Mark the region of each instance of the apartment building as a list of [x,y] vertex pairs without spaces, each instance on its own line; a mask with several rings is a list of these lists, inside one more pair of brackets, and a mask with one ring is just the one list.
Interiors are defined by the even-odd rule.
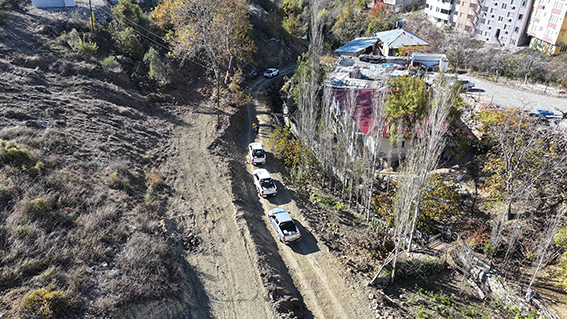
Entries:
[[526,46],[529,42],[529,38],[526,33],[533,1],[534,0],[480,0],[480,13],[474,29],[475,38],[509,47]]
[[455,6],[456,0],[426,0],[425,13],[433,20],[438,23],[452,26],[454,24],[454,20]]
[[565,34],[567,29],[567,20],[565,16],[567,12],[567,3],[562,0],[536,0],[527,32],[532,38],[529,46],[536,48],[553,55],[567,53],[567,35]]
[[[533,0],[453,0],[455,3],[448,3],[436,0],[428,0],[426,12],[436,21],[445,23],[474,36],[476,39],[498,44],[503,46],[510,47],[524,46],[529,44],[529,38],[526,33]],[[442,2],[444,6],[437,6],[438,2]]]

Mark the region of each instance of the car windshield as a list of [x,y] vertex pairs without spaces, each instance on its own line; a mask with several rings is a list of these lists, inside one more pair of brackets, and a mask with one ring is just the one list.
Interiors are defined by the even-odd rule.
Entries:
[[273,187],[273,181],[270,179],[263,179],[261,183],[262,187],[266,188],[270,188]]
[[281,229],[283,234],[286,235],[293,234],[297,232],[297,229],[295,225],[292,221],[288,221],[281,224],[280,223],[280,227]]
[[256,150],[255,152],[254,150],[253,156],[256,157],[263,157],[264,155],[264,151],[262,150]]

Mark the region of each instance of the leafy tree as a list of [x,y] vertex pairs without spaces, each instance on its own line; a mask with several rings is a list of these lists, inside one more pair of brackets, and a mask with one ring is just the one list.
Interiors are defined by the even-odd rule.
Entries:
[[[172,54],[183,61],[187,58],[199,57],[213,71],[215,79],[218,85],[217,90],[217,98],[220,98],[220,83],[227,84],[231,74],[237,69],[237,63],[249,60],[255,49],[249,37],[251,26],[247,19],[248,8],[245,0],[212,0],[208,1],[196,0],[164,0],[152,11],[152,16],[156,25],[167,32],[166,38],[172,45]],[[224,79],[220,78],[224,72]]]
[[430,95],[427,89],[427,84],[419,78],[407,76],[400,76],[389,80],[388,85],[390,91],[390,95],[385,106],[385,112],[387,117],[388,133],[391,137],[391,142],[395,144],[410,137],[416,124],[421,122],[427,113],[427,106]]

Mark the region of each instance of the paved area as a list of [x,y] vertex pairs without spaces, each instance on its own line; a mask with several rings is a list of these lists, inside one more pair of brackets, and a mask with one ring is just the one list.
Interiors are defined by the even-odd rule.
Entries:
[[527,86],[531,90],[526,90],[526,87],[521,87],[501,84],[492,82],[479,78],[466,75],[459,75],[460,78],[471,81],[475,83],[475,87],[468,92],[468,95],[472,97],[477,101],[486,103],[491,102],[503,108],[514,108],[532,111],[539,110],[550,110],[554,111],[558,109],[567,113],[567,95],[561,94],[555,89],[549,87],[544,94],[545,87],[540,85],[533,85]]

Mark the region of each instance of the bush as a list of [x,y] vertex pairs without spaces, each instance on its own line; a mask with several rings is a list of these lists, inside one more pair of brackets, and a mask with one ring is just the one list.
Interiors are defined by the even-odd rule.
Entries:
[[52,200],[42,197],[31,200],[23,202],[22,213],[33,220],[39,219],[48,216],[49,213],[53,208]]
[[164,62],[160,56],[158,51],[151,47],[146,53],[143,58],[143,61],[149,64],[149,70],[148,74],[151,79],[156,81],[161,85],[166,85],[169,81],[168,75],[169,71],[167,63]]
[[101,63],[102,68],[106,71],[117,71],[121,68],[121,64],[120,63],[116,58],[116,57],[111,55],[104,59],[103,60]]
[[170,296],[180,292],[183,280],[179,259],[175,251],[164,242],[161,238],[143,233],[135,233],[127,244],[125,248],[116,260],[116,264],[120,265],[125,276],[116,284],[114,293],[123,293],[125,299],[130,298],[134,300],[141,298]]
[[63,292],[55,290],[55,291],[50,288],[39,288],[41,289],[34,290],[24,297],[21,303],[22,312],[24,317],[45,319],[58,318],[62,318],[69,305],[66,297]]
[[95,43],[90,41],[86,41],[84,35],[81,37],[79,33],[76,29],[72,29],[65,37],[67,42],[73,51],[79,52],[88,55],[94,56],[98,49],[98,45]]
[[28,150],[14,143],[6,141],[1,141],[0,158],[0,165],[8,165],[17,166],[29,164],[32,160],[32,157]]
[[143,48],[141,44],[138,39],[138,37],[133,28],[127,28],[121,31],[115,31],[113,35],[113,39],[115,43],[116,48],[119,52],[132,58],[136,60],[142,59],[143,55]]

